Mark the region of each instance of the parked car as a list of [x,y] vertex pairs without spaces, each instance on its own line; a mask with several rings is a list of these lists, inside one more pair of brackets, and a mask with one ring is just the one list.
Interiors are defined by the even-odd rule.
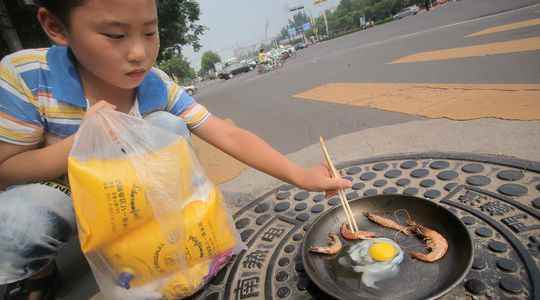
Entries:
[[289,46],[287,47],[286,48],[286,49],[289,53],[291,56],[295,54],[296,52],[296,50],[294,46]]
[[301,42],[302,43],[299,43],[295,44],[294,48],[297,50],[300,50],[308,47],[307,46],[306,44]]
[[197,87],[194,85],[190,85],[188,86],[184,86],[184,88],[189,95],[194,95],[197,91]]
[[253,59],[249,59],[247,62],[247,63],[253,70],[257,65],[258,61],[257,58],[251,58]]
[[253,69],[248,63],[244,62],[236,62],[238,63],[233,63],[228,65],[228,66],[223,69],[219,76],[221,79],[225,79],[227,80],[232,78],[236,75],[242,73],[251,71]]
[[419,8],[417,5],[413,5],[405,8],[404,8],[399,12],[395,15],[394,14],[393,19],[400,19],[409,16],[418,14]]
[[374,26],[374,20],[373,22],[372,20],[367,22],[361,26],[363,30],[370,28]]

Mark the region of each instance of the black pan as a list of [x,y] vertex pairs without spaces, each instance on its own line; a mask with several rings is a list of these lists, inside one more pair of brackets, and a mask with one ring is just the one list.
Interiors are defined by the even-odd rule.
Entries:
[[[327,294],[338,299],[436,299],[448,292],[463,280],[472,264],[473,256],[473,247],[472,240],[464,224],[450,212],[441,206],[425,199],[399,195],[382,195],[355,200],[349,202],[360,230],[374,231],[384,237],[391,238],[398,243],[404,252],[405,258],[399,266],[399,273],[396,277],[384,280],[376,283],[378,289],[371,288],[364,285],[360,279],[361,274],[356,273],[338,263],[338,258],[343,255],[344,250],[335,255],[325,255],[308,252],[312,246],[326,245],[328,232],[338,233],[340,224],[345,222],[346,218],[342,207],[338,206],[324,213],[313,222],[304,240],[302,253],[304,266],[312,281]],[[388,217],[396,217],[402,224],[406,217],[405,209],[416,222],[438,231],[447,239],[449,247],[447,254],[440,260],[434,263],[425,263],[411,258],[408,254],[411,250],[416,251],[424,249],[424,245],[421,240],[415,237],[407,237],[402,234],[396,235],[396,231],[384,228],[368,220],[362,213],[369,212],[384,214]],[[344,248],[350,247],[352,243],[345,240],[340,235]]]

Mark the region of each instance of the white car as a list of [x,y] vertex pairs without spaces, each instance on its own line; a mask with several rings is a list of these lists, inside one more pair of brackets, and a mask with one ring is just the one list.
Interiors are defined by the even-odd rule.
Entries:
[[191,96],[195,94],[197,90],[197,87],[194,85],[188,85],[190,86],[185,86],[183,87],[187,93]]
[[417,5],[413,5],[405,8],[404,8],[399,12],[395,15],[394,14],[393,19],[400,19],[409,16],[418,14],[419,8]]

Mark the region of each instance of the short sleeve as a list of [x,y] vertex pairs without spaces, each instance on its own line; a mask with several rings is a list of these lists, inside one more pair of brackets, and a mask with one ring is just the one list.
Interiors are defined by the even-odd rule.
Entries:
[[190,130],[196,129],[203,124],[208,119],[211,114],[204,106],[196,102],[194,98],[188,94],[186,90],[177,84],[166,74],[162,71],[156,69],[157,73],[165,83],[167,90],[168,103],[167,106],[167,111],[182,118]]
[[0,141],[12,144],[23,145],[31,145],[39,143],[43,140],[43,127],[37,103],[33,94],[17,71],[16,67],[12,62],[13,55],[5,57],[0,63]]

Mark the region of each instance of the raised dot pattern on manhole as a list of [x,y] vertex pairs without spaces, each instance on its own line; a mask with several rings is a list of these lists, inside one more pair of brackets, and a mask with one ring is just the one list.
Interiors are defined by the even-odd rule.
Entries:
[[437,178],[441,180],[447,181],[452,180],[458,177],[459,175],[460,174],[456,172],[451,170],[447,170],[449,171],[444,171],[437,174]]
[[385,177],[390,179],[397,178],[402,175],[402,171],[397,169],[387,171],[384,175]]
[[297,193],[294,197],[295,200],[300,201],[306,200],[309,196],[309,192],[304,191],[300,191],[302,192]]
[[376,164],[371,168],[376,171],[380,171],[384,170],[388,168],[388,164],[384,163],[378,163]]
[[387,183],[387,181],[383,179],[381,179],[376,181],[375,181],[373,185],[376,187],[382,187],[386,185]]
[[411,172],[411,176],[414,178],[421,178],[425,177],[429,174],[429,170],[425,169],[417,169]]
[[491,180],[489,177],[480,175],[475,175],[467,178],[466,183],[475,186],[485,186],[489,184],[490,184]]
[[373,172],[365,172],[367,173],[363,173],[360,177],[361,180],[365,181],[369,181],[375,178],[377,174]]
[[400,178],[400,179],[396,181],[396,185],[401,186],[399,187],[403,187],[406,186],[410,184],[411,180],[407,178]]
[[435,161],[429,165],[430,168],[438,170],[448,168],[450,166],[449,162],[445,161]]
[[358,183],[354,183],[352,186],[352,189],[355,190],[360,190],[364,188],[365,186],[365,184],[360,182],[356,182]]
[[[534,262],[540,260],[540,238],[538,222],[540,214],[540,167],[536,163],[514,160],[499,163],[497,156],[462,157],[456,154],[447,154],[434,157],[429,154],[397,156],[383,160],[367,160],[344,165],[342,171],[353,184],[353,188],[344,192],[351,203],[356,199],[377,195],[408,195],[424,198],[446,208],[459,218],[468,229],[474,244],[474,259],[471,270],[452,294],[458,298],[482,297],[501,294],[510,299],[532,299],[540,297],[540,289],[534,291],[532,287],[540,287],[540,275]],[[300,299],[328,299],[325,295],[311,282],[301,261],[302,246],[303,240],[313,221],[328,210],[341,204],[337,195],[327,200],[324,194],[305,191],[291,185],[283,185],[245,206],[235,214],[234,225],[248,248],[237,256],[217,278],[193,299]]]
[[434,180],[430,179],[425,179],[420,182],[420,186],[426,188],[428,188],[433,186],[437,183]]
[[394,187],[389,187],[383,190],[383,194],[387,195],[392,194],[396,194],[398,193],[398,189]]
[[353,192],[347,193],[346,195],[346,199],[349,200],[355,199],[359,197],[358,193],[355,191]]
[[498,173],[497,172],[497,177],[502,180],[511,181],[515,181],[519,180],[523,178],[523,174],[521,171],[515,170],[505,170]]
[[363,170],[359,167],[354,167],[347,169],[346,174],[349,175],[355,175],[361,172]]
[[314,198],[313,196],[313,201],[317,203],[321,202],[325,200],[325,195],[321,194],[318,195],[317,194]]

